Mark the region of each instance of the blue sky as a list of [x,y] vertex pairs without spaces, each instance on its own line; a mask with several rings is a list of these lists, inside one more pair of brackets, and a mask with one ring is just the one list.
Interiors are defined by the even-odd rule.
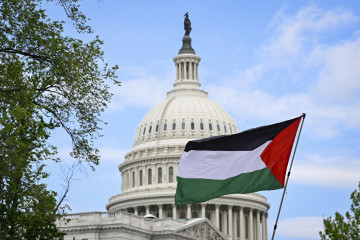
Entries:
[[[307,113],[277,231],[277,239],[319,239],[318,231],[322,229],[322,218],[331,215],[336,211],[343,213],[350,208],[349,196],[360,180],[360,3],[356,1],[188,1],[127,1],[94,0],[81,2],[82,11],[91,19],[90,24],[104,42],[105,61],[111,65],[119,64],[118,76],[123,86],[110,88],[114,94],[113,101],[102,117],[108,123],[103,130],[104,137],[98,141],[102,159],[95,172],[89,170],[77,174],[77,180],[73,182],[67,200],[73,212],[104,211],[109,198],[121,192],[121,176],[116,167],[123,161],[123,155],[130,151],[138,124],[149,110],[164,99],[167,91],[171,90],[175,77],[175,68],[172,60],[180,49],[183,33],[183,14],[188,11],[192,25],[192,46],[202,59],[199,68],[199,77],[203,89],[209,92],[209,97],[228,111],[241,131],[253,127],[274,123],[298,116],[303,112]],[[271,207],[269,211],[269,233],[270,235],[281,197],[282,191],[260,192],[267,197]],[[66,164],[71,162],[68,152],[71,147],[70,140],[62,131],[54,132],[53,141],[59,146],[60,154]],[[60,167],[49,164],[49,168],[52,173],[48,183],[51,188],[61,191]],[[63,17],[61,10],[50,6],[49,13],[54,19]],[[74,34],[70,24],[66,24],[67,33]]]

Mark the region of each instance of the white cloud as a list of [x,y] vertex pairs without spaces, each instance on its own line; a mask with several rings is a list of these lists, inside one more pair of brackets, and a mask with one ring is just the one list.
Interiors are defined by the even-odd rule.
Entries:
[[[119,163],[123,162],[124,158],[124,156],[131,150],[127,149],[122,149],[111,147],[101,147],[99,148],[100,154],[100,163]],[[70,156],[70,152],[72,151],[72,148],[68,147],[63,147],[58,149],[59,155],[60,158],[63,163],[67,164],[72,163],[77,161]]]
[[[235,70],[235,77],[230,77],[231,81],[227,81],[221,86],[210,85],[206,88],[211,94],[212,99],[225,107],[238,122],[242,123],[246,121],[269,123],[297,116],[304,112],[308,114],[305,127],[317,138],[329,138],[340,135],[345,129],[360,129],[360,39],[344,41],[340,40],[330,41],[325,44],[326,33],[340,31],[346,26],[356,22],[357,18],[351,11],[342,9],[322,10],[313,5],[301,9],[293,15],[286,15],[283,10],[278,13],[272,23],[271,28],[275,28],[275,33],[270,41],[260,48],[258,54],[263,56],[260,61],[244,70]],[[286,85],[294,79],[299,82],[293,87],[302,86],[298,90],[282,93],[266,87],[266,83]],[[283,88],[288,91],[289,87]]]
[[[293,218],[279,219],[277,226],[276,235],[277,236],[285,237],[289,238],[310,239],[319,239],[319,231],[323,231],[323,217],[309,216],[307,217],[299,217]],[[269,219],[269,226],[273,226],[275,219]]]
[[359,102],[360,88],[360,64],[360,38],[353,41],[348,41],[325,48],[321,48],[319,47],[312,52],[312,59],[315,59],[323,65],[319,72],[319,77],[312,94],[321,98],[335,102],[336,101],[355,101]]
[[104,162],[114,162],[119,164],[122,162],[123,162],[125,155],[129,152],[131,152],[127,149],[122,149],[107,147],[102,147],[104,148],[100,148],[101,161]]
[[279,11],[272,21],[270,27],[275,29],[275,34],[269,44],[268,44],[261,49],[261,53],[268,60],[270,64],[288,64],[292,62],[300,56],[303,56],[303,51],[307,46],[320,39],[319,34],[326,32],[333,31],[338,28],[351,23],[357,20],[351,11],[342,9],[323,10],[311,4],[310,6],[302,8],[294,15],[286,15],[284,9]]
[[123,109],[127,107],[152,107],[160,102],[165,99],[165,92],[170,90],[173,82],[173,75],[171,71],[171,77],[169,72],[165,72],[165,77],[161,78],[160,75],[164,75],[164,73],[158,74],[154,74],[148,71],[144,68],[131,66],[127,66],[120,69],[120,75],[123,75],[125,79],[124,80],[120,79],[121,83],[121,87],[112,87],[111,91],[114,95],[111,102],[109,106],[109,111],[118,111]]
[[357,184],[360,179],[359,176],[360,166],[355,166],[347,162],[345,166],[340,166],[325,164],[321,165],[309,163],[305,164],[295,164],[291,177],[291,182],[303,184],[333,187],[348,188],[353,189]]

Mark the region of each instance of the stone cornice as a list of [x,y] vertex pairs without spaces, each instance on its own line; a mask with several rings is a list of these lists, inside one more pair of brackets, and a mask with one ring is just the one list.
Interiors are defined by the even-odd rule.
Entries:
[[[119,205],[118,209],[132,207],[149,205],[168,204],[174,204],[174,196],[175,192],[171,193],[156,193],[150,190],[151,194],[137,195],[126,198],[119,197],[122,195],[117,195],[115,199],[111,198],[109,202],[106,206],[108,210],[113,208],[114,206]],[[256,194],[233,194],[231,195],[226,195],[203,203],[210,204],[228,205],[237,206],[241,207],[248,208],[258,209],[265,212],[270,208],[270,204],[266,200],[266,198],[260,195]]]

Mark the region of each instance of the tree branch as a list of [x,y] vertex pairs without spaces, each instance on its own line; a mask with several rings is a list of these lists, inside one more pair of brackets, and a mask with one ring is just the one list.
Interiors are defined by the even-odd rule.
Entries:
[[30,57],[37,60],[42,61],[50,62],[51,59],[49,57],[38,55],[31,53],[26,52],[14,49],[8,48],[3,48],[5,49],[0,49],[0,52],[14,54],[19,54],[25,56]]

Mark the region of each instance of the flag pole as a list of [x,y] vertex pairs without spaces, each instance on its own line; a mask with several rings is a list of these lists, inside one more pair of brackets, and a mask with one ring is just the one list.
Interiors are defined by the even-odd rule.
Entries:
[[284,186],[284,190],[282,196],[281,202],[279,208],[276,220],[273,231],[272,238],[270,239],[274,240],[274,238],[276,230],[279,217],[282,206],[283,201],[287,186],[290,175],[293,162],[297,147],[300,136],[302,129],[304,120],[305,120],[306,115],[304,112],[301,117],[302,117],[302,120],[299,133],[297,139],[292,158],[289,169],[287,176],[287,178]]

